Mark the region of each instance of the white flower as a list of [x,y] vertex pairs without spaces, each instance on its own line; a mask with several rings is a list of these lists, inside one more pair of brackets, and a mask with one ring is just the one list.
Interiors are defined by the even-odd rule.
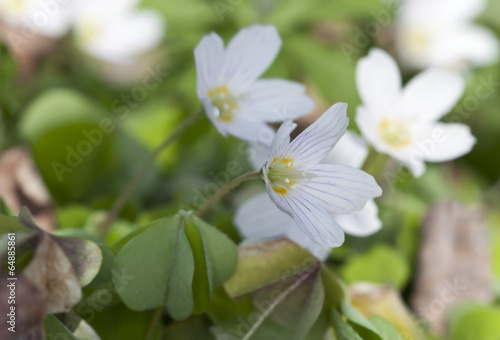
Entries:
[[425,162],[441,162],[451,160],[468,153],[475,143],[475,138],[471,135],[469,127],[463,124],[454,123],[444,124],[437,121],[451,110],[460,98],[464,90],[464,79],[459,75],[436,69],[430,69],[421,73],[411,80],[403,89],[401,83],[401,77],[395,61],[385,52],[379,49],[372,49],[367,57],[360,60],[357,67],[356,78],[359,93],[364,104],[357,109],[356,121],[365,139],[374,146],[377,151],[391,156],[409,167],[416,178],[425,172]]
[[[284,237],[288,238],[308,250],[320,260],[327,259],[331,247],[316,243],[309,238],[294,221],[292,217],[282,211],[274,204],[266,193],[262,193],[253,197],[240,206],[235,215],[234,222],[243,237],[257,240]],[[345,233],[356,236],[366,236],[374,233],[381,228],[381,222],[378,217],[378,209],[373,200],[369,200],[361,210],[346,214],[329,213],[336,220]],[[321,163],[342,164],[358,168],[362,166],[368,154],[368,150],[365,141],[354,133],[347,131],[332,150],[327,154]]]
[[290,134],[297,125],[289,120],[284,122],[278,131],[273,141],[267,163],[262,168],[264,179],[269,196],[279,209],[291,216],[300,229],[314,242],[327,247],[333,247],[340,246],[344,240],[344,233],[330,213],[345,214],[362,209],[368,200],[381,195],[381,189],[376,183],[373,177],[358,169],[343,165],[320,163],[345,132],[348,122],[346,115],[347,104],[340,103],[333,106],[290,143]]
[[59,38],[68,32],[72,21],[73,8],[70,3],[66,2],[51,1],[45,0],[0,0],[0,19],[4,21],[7,25],[22,28],[23,38],[29,38],[34,34],[38,34],[53,38]]
[[74,26],[74,35],[78,46],[85,52],[95,58],[114,64],[129,64],[134,62],[136,58],[157,46],[163,37],[164,25],[161,15],[153,10],[135,8],[138,1],[134,0],[83,0],[77,2],[77,8]]
[[278,79],[258,79],[274,60],[281,46],[281,40],[275,26],[254,25],[240,31],[229,43],[226,49],[221,38],[215,32],[205,36],[194,50],[197,74],[197,94],[204,107],[208,117],[221,134],[225,135],[230,134],[247,141],[270,144],[275,133],[267,124],[296,118],[309,112],[314,104],[311,98],[304,94],[304,86],[295,82]]
[[437,67],[456,70],[462,69],[468,66],[492,64],[497,61],[499,56],[499,46],[498,41],[494,34],[488,30],[471,22],[484,10],[486,0],[405,0],[402,5],[402,9],[396,21],[396,47],[401,58],[406,65],[413,68],[423,69],[431,67]]

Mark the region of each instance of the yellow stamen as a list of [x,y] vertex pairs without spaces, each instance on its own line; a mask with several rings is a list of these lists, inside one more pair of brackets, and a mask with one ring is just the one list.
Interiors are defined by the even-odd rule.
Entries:
[[382,139],[388,144],[396,148],[403,147],[411,143],[411,137],[409,132],[406,126],[403,122],[399,121],[393,121],[385,119],[379,124],[379,132]]

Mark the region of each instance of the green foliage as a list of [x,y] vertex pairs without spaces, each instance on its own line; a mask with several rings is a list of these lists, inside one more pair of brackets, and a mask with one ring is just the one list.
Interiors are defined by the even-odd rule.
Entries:
[[489,340],[498,339],[500,336],[500,309],[496,307],[482,305],[478,304],[471,303],[462,305],[455,309],[451,316],[449,325],[450,333],[450,338],[453,340],[476,340],[474,339]]
[[232,275],[235,269],[237,256],[235,245],[224,235],[215,228],[207,224],[198,218],[187,213],[182,213],[170,218],[167,218],[142,232],[133,238],[121,248],[117,255],[113,268],[118,272],[127,272],[135,278],[117,292],[131,310],[141,311],[160,307],[164,307],[174,319],[180,320],[185,319],[193,313],[200,313],[206,310],[210,303],[213,289],[219,286]]
[[410,274],[408,264],[402,256],[397,251],[392,248],[387,246],[380,245],[374,247],[365,254],[356,256],[351,258],[342,269],[342,276],[348,284],[358,281],[366,281],[378,283],[387,283],[399,288],[403,288],[407,282]]

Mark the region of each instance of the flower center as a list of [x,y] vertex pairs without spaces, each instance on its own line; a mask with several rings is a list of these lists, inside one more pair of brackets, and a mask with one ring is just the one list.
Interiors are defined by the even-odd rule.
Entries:
[[98,24],[93,20],[89,18],[85,18],[76,23],[74,31],[75,31],[76,40],[83,46],[88,46],[98,37],[100,32],[100,28]]
[[228,122],[232,120],[234,116],[235,112],[239,105],[239,99],[235,96],[230,93],[226,86],[221,86],[216,88],[209,91],[208,96],[210,97],[212,106],[216,109],[216,118],[220,120]]
[[406,126],[403,122],[399,121],[393,121],[384,119],[379,126],[379,132],[382,139],[388,144],[394,147],[402,147],[408,145],[411,141],[411,137],[409,132]]
[[293,168],[293,159],[289,158],[274,158],[269,167],[268,173],[267,173],[270,184],[273,190],[277,193],[282,194],[286,194],[289,190],[294,188],[297,183],[306,180],[311,179],[315,177],[315,175],[298,170],[295,168]]

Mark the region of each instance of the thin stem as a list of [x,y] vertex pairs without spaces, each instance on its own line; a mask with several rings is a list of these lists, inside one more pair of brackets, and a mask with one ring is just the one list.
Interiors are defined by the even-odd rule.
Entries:
[[366,160],[362,168],[366,172],[372,175],[377,181],[383,175],[387,165],[388,159],[387,155],[378,153],[374,148],[370,148],[370,150]]
[[313,273],[318,269],[319,263],[309,269],[301,275],[298,279],[279,295],[276,299],[272,301],[271,305],[261,314],[258,320],[254,323],[249,331],[245,335],[241,340],[249,340],[256,331],[264,321],[275,309],[282,301],[299,287],[305,280],[309,278],[312,273]]
[[203,110],[189,116],[161,143],[146,160],[140,169],[121,193],[120,195],[114,203],[105,220],[100,226],[101,235],[105,235],[113,222],[117,217],[123,208],[137,186],[162,152],[168,146],[199,119],[203,114]]
[[250,172],[242,175],[236,178],[218,191],[216,194],[201,206],[196,213],[197,217],[201,215],[207,210],[216,202],[231,190],[240,184],[248,180],[260,177],[260,171]]
[[144,340],[150,340],[153,338],[156,327],[163,313],[163,306],[157,308],[154,312],[152,319],[145,336]]

